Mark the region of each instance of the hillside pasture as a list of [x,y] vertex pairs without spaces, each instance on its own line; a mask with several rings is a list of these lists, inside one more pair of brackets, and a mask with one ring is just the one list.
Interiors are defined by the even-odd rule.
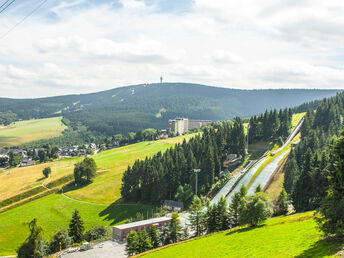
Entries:
[[48,240],[53,233],[64,227],[67,228],[73,212],[76,208],[80,213],[86,230],[96,225],[103,225],[107,226],[124,223],[126,219],[136,216],[137,211],[142,213],[144,217],[151,216],[154,211],[154,206],[136,204],[134,205],[105,205],[91,204],[72,200],[60,194],[52,194],[7,211],[0,214],[0,256],[11,255],[15,254],[17,248],[27,237],[29,233],[27,223],[34,218],[38,218],[38,223],[43,229],[43,237]]
[[5,147],[16,146],[33,141],[43,139],[55,137],[60,135],[67,128],[62,122],[62,117],[52,117],[54,118],[37,119],[21,121],[15,122],[7,126],[0,126],[0,147]]
[[318,257],[334,257],[337,252],[343,247],[343,242],[332,240],[323,240],[322,234],[318,231],[314,217],[313,212],[308,212],[287,216],[277,217],[267,220],[265,224],[257,227],[249,228],[251,227],[236,228],[232,230],[217,233],[168,246],[160,249],[151,251],[142,255],[145,257],[224,257]]
[[[67,194],[75,198],[89,201],[109,204],[120,198],[120,188],[122,175],[127,167],[135,162],[136,159],[143,159],[148,156],[152,156],[160,151],[164,151],[185,139],[187,140],[194,136],[193,134],[168,139],[148,142],[142,142],[109,150],[104,151],[92,156],[96,161],[98,168],[98,175],[92,184],[76,190],[70,191]],[[0,193],[0,201],[9,198],[14,195],[24,192],[42,184],[45,180],[41,171],[46,167],[51,167],[52,171],[51,176],[47,181],[47,183],[73,173],[74,164],[82,160],[84,157],[77,157],[75,158],[66,158],[57,161],[40,164],[34,166],[5,170],[0,173],[0,180],[1,184]]]

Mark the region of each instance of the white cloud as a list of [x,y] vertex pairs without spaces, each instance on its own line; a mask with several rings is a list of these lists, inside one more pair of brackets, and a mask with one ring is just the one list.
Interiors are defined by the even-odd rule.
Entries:
[[[137,0],[120,0],[120,5],[115,8],[112,1],[89,5],[87,0],[67,0],[48,7],[19,26],[0,42],[0,79],[2,96],[17,97],[31,97],[70,93],[83,93],[138,83],[157,82],[162,73],[165,81],[190,82],[237,88],[277,88],[281,87],[336,88],[343,87],[344,79],[343,73],[344,61],[342,46],[344,42],[344,17],[344,2],[340,0],[327,1],[317,0],[264,0],[260,1],[250,0],[235,1],[231,0],[194,0],[193,8],[188,12],[167,12],[159,13],[157,6]],[[17,22],[21,16],[15,14],[0,17],[0,34]],[[43,14],[55,16],[47,19]],[[21,90],[25,86],[26,91]]]

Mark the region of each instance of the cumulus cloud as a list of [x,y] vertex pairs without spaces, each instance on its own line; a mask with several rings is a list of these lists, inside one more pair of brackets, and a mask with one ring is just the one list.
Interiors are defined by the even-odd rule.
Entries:
[[[72,93],[81,93],[107,89],[130,84],[157,82],[162,73],[165,81],[181,81],[239,88],[278,88],[282,87],[323,88],[341,88],[344,83],[342,46],[344,42],[343,19],[344,2],[340,0],[327,1],[317,0],[264,0],[260,1],[250,0],[235,1],[229,0],[194,0],[187,11],[178,12],[175,4],[172,11],[160,4],[165,1],[121,0],[117,1],[73,0],[66,0],[55,3],[49,3],[32,17],[19,26],[0,42],[0,79],[2,96],[15,97],[33,97]],[[23,7],[17,6],[5,16],[0,16],[0,26],[4,32],[19,20],[37,2],[28,0]],[[25,85],[26,91],[20,90]]]

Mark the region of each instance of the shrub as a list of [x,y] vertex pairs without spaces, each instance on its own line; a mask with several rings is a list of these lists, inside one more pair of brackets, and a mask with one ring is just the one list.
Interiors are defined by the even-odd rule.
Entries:
[[102,225],[98,226],[95,226],[93,227],[85,233],[85,238],[87,241],[91,241],[108,237],[109,236],[110,236],[109,230],[104,226]]
[[52,253],[58,252],[60,250],[60,246],[62,250],[63,249],[67,248],[71,243],[72,242],[71,237],[69,237],[67,230],[64,228],[54,234],[49,243],[49,252]]

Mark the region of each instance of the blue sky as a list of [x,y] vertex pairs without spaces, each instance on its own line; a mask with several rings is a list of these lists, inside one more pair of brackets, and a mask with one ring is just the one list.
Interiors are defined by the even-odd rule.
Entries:
[[[37,12],[0,40],[0,83],[1,97],[15,97],[20,98],[91,92],[133,84],[157,82],[162,74],[165,81],[191,82],[223,87],[248,89],[257,88],[343,88],[344,78],[343,45],[344,37],[343,26],[344,0],[325,1],[319,0],[244,0],[240,1],[224,0],[119,0],[115,1],[95,0],[74,0],[56,1],[48,0]],[[34,8],[41,1],[25,0],[16,0],[14,4],[0,15],[0,38]],[[6,1],[0,0],[0,4]]]

